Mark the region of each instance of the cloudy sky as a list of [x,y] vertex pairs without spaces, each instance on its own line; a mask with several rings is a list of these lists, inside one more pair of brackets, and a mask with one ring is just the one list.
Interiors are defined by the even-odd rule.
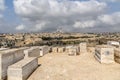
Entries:
[[4,33],[9,32],[11,33],[16,32],[50,32],[54,31],[58,28],[62,28],[64,31],[71,32],[120,32],[120,0],[0,0],[0,33]]

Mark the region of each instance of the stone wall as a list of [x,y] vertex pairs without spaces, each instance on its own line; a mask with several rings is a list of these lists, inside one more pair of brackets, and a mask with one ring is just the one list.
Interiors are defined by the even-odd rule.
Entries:
[[73,46],[71,47],[70,47],[68,51],[69,51],[68,54],[69,55],[75,55],[75,56],[79,54],[79,51],[77,46]]
[[58,51],[58,47],[52,47],[52,51],[53,53],[57,53]]

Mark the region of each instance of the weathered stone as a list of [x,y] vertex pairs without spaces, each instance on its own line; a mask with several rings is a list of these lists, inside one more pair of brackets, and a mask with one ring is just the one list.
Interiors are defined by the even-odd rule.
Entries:
[[26,58],[8,67],[8,80],[27,80],[27,79],[33,72],[38,66],[38,63],[37,58],[33,57],[29,58]]
[[79,44],[79,49],[80,53],[86,53],[87,51],[87,44],[84,42]]
[[23,48],[19,49],[11,49],[3,51],[0,51],[0,80],[2,80],[6,79],[7,75],[7,71],[8,67],[9,66],[17,62],[18,61],[19,61],[24,58],[24,55],[23,50],[26,48]]
[[115,62],[114,61],[114,48],[110,46],[104,45],[100,46],[97,46],[95,49],[95,58],[101,63],[107,63],[107,64]]
[[58,51],[58,47],[52,47],[52,52],[57,53]]
[[45,54],[49,53],[50,49],[48,46],[41,46],[40,49],[40,56],[44,56]]
[[65,51],[64,47],[58,47],[58,53],[63,53]]

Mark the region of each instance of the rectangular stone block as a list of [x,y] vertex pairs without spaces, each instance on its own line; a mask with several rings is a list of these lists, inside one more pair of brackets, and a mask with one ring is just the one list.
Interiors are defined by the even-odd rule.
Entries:
[[65,48],[65,52],[68,53],[69,53],[69,49],[73,47],[74,46],[66,46]]
[[25,58],[32,57],[40,57],[40,51],[39,47],[31,47],[31,48],[24,50]]
[[40,49],[40,56],[44,56],[45,54],[49,53],[50,49],[48,46],[41,46]]
[[25,58],[32,57],[39,57],[44,55],[48,53],[49,53],[50,49],[48,46],[40,46],[36,47],[32,47],[28,49],[24,50]]
[[24,58],[24,55],[23,50],[26,48],[20,48],[18,49],[9,49],[4,51],[0,51],[0,80],[3,80],[7,78],[7,72],[8,66],[9,66],[17,62],[18,61],[19,61]]
[[27,80],[27,79],[34,71],[38,66],[38,62],[37,58],[33,57],[29,57],[31,58],[26,58],[8,67],[8,72],[7,70],[8,74],[8,80]]
[[120,43],[116,41],[109,41],[108,40],[107,45],[118,47],[120,46]]
[[87,51],[87,45],[84,41],[83,43],[80,43],[79,46],[80,53],[86,53]]
[[77,46],[73,46],[71,47],[70,47],[68,51],[69,51],[68,54],[69,55],[73,55],[71,56],[75,55],[75,56],[79,54],[79,51]]
[[58,47],[52,47],[52,51],[53,53],[57,53],[58,51]]
[[65,51],[64,47],[58,47],[58,53],[63,53]]
[[107,64],[115,62],[114,61],[114,48],[110,46],[103,45],[101,46],[97,46],[95,49],[95,58],[101,63],[106,63]]

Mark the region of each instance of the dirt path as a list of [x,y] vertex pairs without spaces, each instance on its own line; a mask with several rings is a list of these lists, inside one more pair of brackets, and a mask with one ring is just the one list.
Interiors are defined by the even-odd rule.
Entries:
[[41,64],[41,66],[30,76],[28,80],[120,80],[120,64],[115,63],[107,65],[108,64],[101,64],[95,60],[95,59],[92,53],[85,53],[87,54],[82,54],[78,56],[69,56],[65,54],[48,54],[41,58],[39,58],[39,64]]

